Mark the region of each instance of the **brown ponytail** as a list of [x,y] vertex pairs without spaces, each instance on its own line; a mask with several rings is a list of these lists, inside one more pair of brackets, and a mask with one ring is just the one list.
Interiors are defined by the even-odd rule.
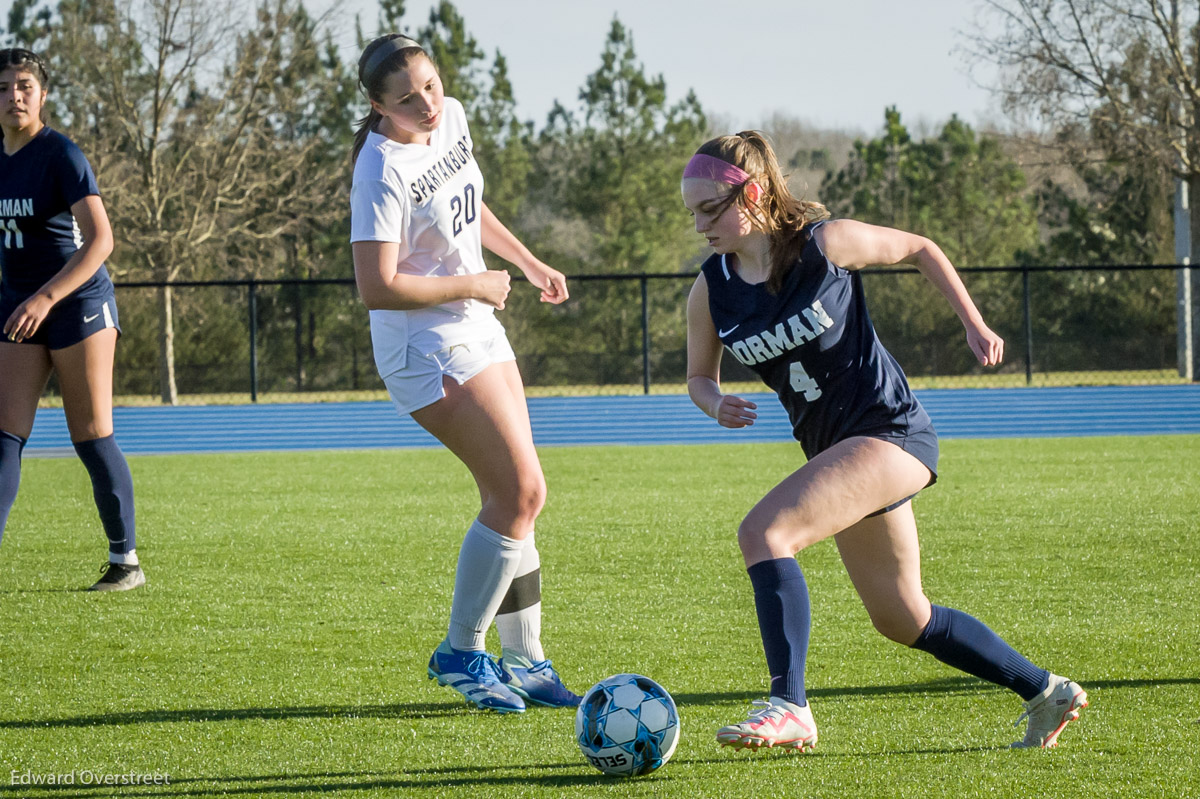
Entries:
[[[791,194],[772,147],[759,131],[744,131],[737,134],[715,138],[703,144],[696,153],[712,156],[738,167],[750,175],[750,179],[734,189],[729,201],[735,201],[748,211],[753,228],[768,235],[770,243],[770,269],[766,283],[768,290],[776,294],[782,287],[785,278],[799,256],[807,239],[802,230],[813,222],[829,218],[829,211],[819,202],[800,199]],[[763,192],[757,202],[750,201],[745,189],[751,182],[759,184]]]
[[[358,61],[358,78],[360,87],[368,99],[381,102],[384,85],[389,75],[404,68],[413,57],[419,54],[431,59],[429,55],[418,42],[401,34],[387,34],[371,41],[364,49]],[[356,161],[369,133],[374,129],[383,116],[371,106],[366,116],[357,121],[352,148],[352,162]]]

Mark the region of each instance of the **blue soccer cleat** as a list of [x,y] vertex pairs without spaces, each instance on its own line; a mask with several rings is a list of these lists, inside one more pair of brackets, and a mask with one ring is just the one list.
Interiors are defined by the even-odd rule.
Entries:
[[442,685],[451,687],[464,696],[467,702],[478,708],[503,713],[521,713],[526,709],[523,699],[502,683],[500,673],[493,657],[484,651],[455,650],[444,640],[431,656],[428,667],[428,675]]
[[507,687],[527,701],[550,707],[576,707],[580,704],[581,698],[567,689],[553,668],[550,659],[532,662],[518,655],[506,653],[500,661],[501,679]]

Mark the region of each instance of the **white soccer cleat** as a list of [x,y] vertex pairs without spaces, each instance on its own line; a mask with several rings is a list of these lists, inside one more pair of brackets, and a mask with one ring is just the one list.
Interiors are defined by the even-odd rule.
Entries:
[[755,749],[776,747],[792,749],[803,752],[815,748],[818,736],[810,705],[800,706],[772,695],[767,701],[755,700],[750,716],[746,721],[720,728],[717,733],[717,739],[720,745],[743,749]]
[[142,586],[147,582],[143,571],[139,565],[128,565],[117,563],[105,562],[101,567],[102,577],[87,590],[104,592],[109,591],[128,591]]
[[1059,736],[1068,723],[1079,718],[1081,709],[1088,706],[1087,694],[1078,684],[1058,675],[1050,674],[1048,688],[1024,704],[1026,709],[1013,726],[1019,726],[1022,721],[1028,719],[1027,728],[1023,740],[1010,744],[1010,748],[1055,748]]

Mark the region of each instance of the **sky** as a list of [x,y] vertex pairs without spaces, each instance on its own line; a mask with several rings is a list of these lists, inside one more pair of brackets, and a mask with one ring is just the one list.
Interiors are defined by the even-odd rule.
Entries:
[[[452,0],[491,62],[497,49],[506,56],[520,117],[541,128],[555,99],[571,110],[578,106],[578,94],[587,76],[598,68],[605,39],[614,16],[632,33],[637,56],[649,75],[663,75],[672,103],[694,88],[705,111],[733,129],[760,125],[777,111],[818,128],[873,134],[881,129],[886,106],[897,105],[904,121],[915,132],[942,125],[954,113],[972,125],[1004,125],[997,103],[984,85],[994,82],[994,72],[978,62],[972,63],[964,51],[983,0],[585,0]],[[358,57],[353,17],[360,15],[364,32],[375,33],[379,0],[303,0],[313,14],[328,12],[328,24],[350,62]],[[406,0],[406,33],[422,28],[437,0]],[[12,0],[0,0],[0,12],[5,20]],[[258,0],[238,0],[248,7]]]
[[[906,124],[939,125],[954,114],[974,125],[1002,120],[996,101],[982,84],[991,81],[991,71],[981,64],[971,65],[963,50],[980,4],[979,0],[739,0],[453,0],[468,29],[492,59],[498,48],[507,59],[520,117],[541,127],[555,99],[572,110],[587,75],[598,69],[604,42],[614,16],[632,32],[636,54],[649,75],[663,75],[672,102],[694,89],[704,109],[734,127],[754,126],[778,111],[820,128],[872,133],[882,128],[885,106],[897,105]],[[334,15],[337,41],[356,58],[352,16],[360,14],[365,32],[376,31],[377,0],[341,0],[341,11]],[[409,34],[424,25],[436,0],[407,0],[404,19]],[[308,7],[317,12],[335,0],[310,0]]]

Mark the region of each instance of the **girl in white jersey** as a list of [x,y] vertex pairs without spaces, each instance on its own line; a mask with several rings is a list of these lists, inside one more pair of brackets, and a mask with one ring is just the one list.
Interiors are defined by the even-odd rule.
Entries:
[[[523,712],[526,700],[549,706],[577,706],[580,698],[565,688],[542,649],[540,641],[540,568],[533,527],[545,500],[546,486],[533,441],[522,382],[513,352],[493,311],[503,307],[511,286],[507,272],[486,269],[481,246],[516,265],[547,302],[558,304],[568,299],[565,276],[536,259],[482,202],[483,181],[461,103],[445,96],[436,67],[418,42],[394,33],[370,42],[359,59],[359,80],[372,106],[355,135],[351,238],[357,286],[369,310],[376,365],[400,414],[409,414],[465,463],[478,484],[482,508],[468,530],[459,554],[448,635],[429,659],[428,676],[456,689],[474,706],[499,712]],[[503,648],[499,661],[485,651],[485,634],[494,618]]]

